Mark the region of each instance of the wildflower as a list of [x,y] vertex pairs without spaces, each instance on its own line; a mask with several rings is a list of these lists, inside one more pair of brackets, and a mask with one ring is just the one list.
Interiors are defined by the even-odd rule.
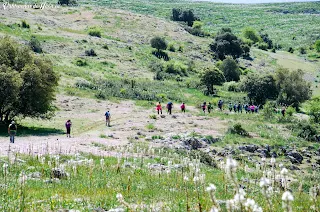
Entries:
[[123,197],[121,193],[118,193],[116,196],[117,200],[120,202],[124,201],[123,200]]
[[206,191],[211,192],[215,192],[216,190],[216,186],[213,184],[209,184],[209,185],[206,189]]
[[285,168],[283,168],[280,173],[281,175],[286,176],[288,174],[288,170]]
[[24,185],[26,180],[27,180],[27,177],[24,172],[21,172],[20,176],[19,177],[19,181],[21,185]]
[[270,162],[272,166],[276,163],[276,160],[273,156],[270,160]]
[[103,170],[104,167],[104,161],[103,157],[100,161],[100,165]]
[[229,170],[235,170],[237,166],[237,162],[233,159],[231,158],[227,158],[226,165],[226,169]]
[[287,191],[283,193],[282,198],[283,201],[293,201],[294,199],[293,194],[292,196],[291,192]]
[[184,176],[183,180],[185,181],[189,181],[189,178],[186,176]]
[[4,174],[6,174],[8,166],[7,162],[6,164],[5,162],[3,165],[3,170]]
[[201,179],[197,176],[195,176],[193,179],[194,182],[197,182]]
[[219,212],[219,209],[215,207],[212,207],[210,210],[210,212]]
[[290,203],[291,202],[295,199],[294,198],[292,194],[288,191],[287,191],[283,193],[282,198],[282,206],[287,212],[291,212],[292,210]]
[[264,177],[260,179],[259,187],[260,186],[261,187],[265,187],[269,185],[270,184],[270,180],[266,178],[264,178]]

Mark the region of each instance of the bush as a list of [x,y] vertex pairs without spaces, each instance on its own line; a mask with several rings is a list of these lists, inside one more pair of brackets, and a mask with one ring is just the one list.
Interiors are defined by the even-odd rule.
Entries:
[[79,58],[75,61],[75,63],[76,65],[81,67],[84,66],[88,65],[86,61],[86,60]]
[[100,39],[101,35],[101,29],[97,27],[92,27],[91,29],[90,27],[88,34],[91,36],[99,37]]
[[232,81],[228,82],[224,83],[224,84],[223,86],[226,91],[235,92],[239,92],[241,91],[239,83],[238,83],[234,81]]
[[299,50],[300,54],[306,54],[306,49],[304,47],[300,47]]
[[150,117],[148,118],[153,119],[157,119],[157,116],[154,114],[148,116]]
[[228,129],[228,133],[241,135],[242,136],[248,137],[249,135],[249,133],[244,129],[240,123],[238,123],[234,125]]
[[290,53],[294,53],[294,49],[291,47],[289,47],[288,52]]
[[293,116],[294,113],[296,113],[296,109],[294,107],[290,106],[286,109],[286,114],[289,116]]
[[97,55],[93,49],[89,49],[91,50],[86,50],[85,53],[86,56],[97,56]]
[[41,45],[38,39],[34,36],[32,36],[30,41],[29,44],[30,48],[35,52],[37,53],[41,53],[43,52],[42,49]]
[[243,36],[247,39],[251,40],[254,43],[256,43],[260,41],[261,39],[261,38],[254,29],[253,29],[249,27],[245,28],[243,32]]
[[304,121],[300,122],[296,123],[298,124],[294,124],[288,127],[291,129],[291,130],[297,133],[297,136],[309,141],[314,141],[316,140],[315,136],[317,136],[317,130],[315,126],[308,122]]
[[319,51],[320,53],[320,40],[317,40],[315,43],[314,47],[318,53]]
[[96,93],[95,96],[98,100],[99,99],[105,100],[106,99],[106,95],[101,91],[100,91]]
[[272,102],[268,102],[263,106],[262,115],[265,119],[270,120],[274,118],[275,114],[274,107],[275,109],[274,105],[275,106]]
[[268,44],[264,43],[260,42],[262,43],[258,43],[258,49],[265,50],[266,52],[268,48]]
[[174,61],[170,61],[164,64],[164,71],[169,74],[184,76],[188,76],[187,71],[187,66],[181,63],[182,62]]
[[58,4],[63,5],[76,5],[76,0],[58,0]]
[[169,51],[174,52],[176,51],[174,44],[169,44],[168,49]]
[[104,49],[109,50],[109,48],[107,44],[105,44],[101,47]]
[[21,23],[22,28],[30,28],[30,25],[24,20],[22,20]]

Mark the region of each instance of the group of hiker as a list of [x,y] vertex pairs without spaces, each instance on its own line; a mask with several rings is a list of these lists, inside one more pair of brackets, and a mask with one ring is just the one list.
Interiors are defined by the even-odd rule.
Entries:
[[[228,108],[230,112],[235,111],[233,112],[241,113],[244,111],[243,110],[247,113],[258,113],[259,111],[260,106],[258,106],[251,104],[241,104],[241,102],[240,102],[233,104],[231,102],[228,104]],[[210,102],[203,102],[200,107],[204,113],[211,113],[211,112],[214,108],[212,103]],[[172,114],[173,104],[172,102],[169,102],[166,104],[167,112],[170,116]],[[161,102],[158,102],[156,106],[157,115],[158,114],[162,114],[162,107]],[[221,100],[219,100],[217,106],[218,104],[218,108],[221,112],[224,108],[223,109],[224,102]],[[186,107],[185,103],[182,103],[180,106],[181,112],[185,113],[186,111]]]
[[[241,104],[241,102],[236,103],[234,104],[230,102],[228,105],[228,108],[230,112],[234,111],[236,113],[242,113],[244,109],[245,113],[258,113],[259,111],[260,106],[261,105],[257,106],[253,104]],[[17,126],[14,121],[12,121],[8,128],[8,133],[10,136],[10,143],[14,143],[14,138],[17,132]],[[209,102],[203,102],[200,107],[205,114],[206,112],[210,113],[214,109],[213,105]],[[72,124],[71,120],[67,120],[65,124],[67,137],[71,138],[71,128]],[[284,117],[286,112],[286,107],[285,105],[281,105],[281,109],[275,107],[274,110],[277,113],[281,113]],[[111,115],[109,110],[105,114],[106,126],[110,127],[110,123]],[[167,112],[170,116],[172,114],[173,104],[171,101],[166,104]],[[156,108],[157,114],[162,114],[162,107],[161,102],[157,102]],[[220,111],[224,110],[224,106],[223,108],[224,102],[220,99],[217,104]],[[182,113],[186,113],[186,105],[184,102],[180,105],[180,109]]]

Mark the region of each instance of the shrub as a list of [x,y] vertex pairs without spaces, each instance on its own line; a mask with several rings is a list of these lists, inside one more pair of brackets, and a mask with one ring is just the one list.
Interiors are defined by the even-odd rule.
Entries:
[[154,114],[148,116],[150,117],[148,118],[153,119],[157,119],[157,116]]
[[173,52],[177,51],[176,50],[174,46],[174,44],[169,44],[168,49],[169,51]]
[[294,49],[291,47],[289,47],[288,52],[290,53],[294,53]]
[[187,66],[181,63],[182,62],[174,61],[170,61],[164,64],[164,71],[169,74],[184,76],[185,76],[189,75],[187,73]]
[[213,157],[207,153],[199,150],[192,150],[189,155],[190,158],[193,159],[200,159],[200,162],[206,165],[213,167],[217,167],[217,165]]
[[107,44],[105,44],[101,47],[104,49],[109,50],[109,48]]
[[264,106],[262,111],[262,115],[265,119],[270,120],[275,116],[274,105],[272,102],[267,102]]
[[320,53],[320,40],[317,40],[315,43],[314,47],[318,53],[319,51]]
[[35,52],[37,53],[41,53],[43,52],[42,49],[41,45],[38,39],[34,36],[32,36],[30,41],[29,44],[30,48]]
[[224,86],[223,86],[226,91],[235,92],[240,92],[241,90],[239,85],[240,84],[234,81],[231,81],[229,82],[224,83]]
[[294,107],[290,106],[286,109],[286,114],[289,116],[293,116],[294,113],[296,113],[296,109]]
[[88,65],[86,61],[86,60],[79,58],[75,61],[75,63],[76,65],[82,67],[83,66],[87,66]]
[[101,91],[98,91],[95,95],[96,98],[104,100],[106,99],[106,95]]
[[76,0],[58,0],[58,4],[63,5],[76,5]]
[[22,20],[21,23],[22,28],[30,28],[30,25],[24,20]]
[[91,50],[86,50],[85,53],[86,56],[97,56],[97,55],[93,49],[89,49]]
[[299,122],[288,127],[291,129],[291,130],[297,133],[297,136],[309,141],[315,141],[315,136],[317,136],[317,130],[315,126],[310,123],[305,121],[300,121],[302,122]]
[[267,51],[268,47],[268,44],[261,42],[259,43],[258,44],[258,49],[259,49]]
[[236,134],[247,137],[249,136],[249,133],[244,129],[240,123],[236,123],[236,124],[229,128],[228,131],[228,132],[232,134]]
[[260,41],[261,39],[261,38],[254,29],[253,29],[249,27],[245,28],[243,32],[243,36],[247,39],[251,40],[254,43],[256,43]]
[[91,29],[90,27],[88,34],[91,36],[99,37],[100,39],[101,35],[101,29],[97,27],[92,27]]
[[306,49],[304,47],[300,47],[299,50],[300,54],[306,54]]

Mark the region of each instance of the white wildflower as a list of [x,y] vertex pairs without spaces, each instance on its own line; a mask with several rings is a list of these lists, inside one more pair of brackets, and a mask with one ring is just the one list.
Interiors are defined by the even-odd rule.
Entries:
[[260,186],[261,187],[265,187],[269,185],[270,184],[270,180],[268,178],[264,178],[264,177],[260,179],[259,187]]
[[215,192],[216,190],[216,186],[213,184],[209,184],[209,185],[206,189],[206,191],[211,192]]
[[287,191],[285,192],[284,192],[282,196],[282,200],[288,202],[289,201],[293,201],[294,199],[293,194],[292,196],[291,192]]
[[281,175],[286,176],[288,174],[288,170],[286,168],[282,168],[281,172],[280,173]]
[[210,212],[219,212],[219,209],[215,207],[212,207],[210,210]]
[[121,193],[118,193],[116,196],[116,197],[119,202],[123,201],[123,197]]
[[184,178],[184,181],[189,181],[189,178],[186,176],[184,176],[183,180]]
[[270,162],[272,166],[276,163],[276,160],[273,156],[270,160]]
[[21,185],[24,185],[27,179],[27,177],[24,172],[21,172],[20,176],[19,177],[19,181]]

